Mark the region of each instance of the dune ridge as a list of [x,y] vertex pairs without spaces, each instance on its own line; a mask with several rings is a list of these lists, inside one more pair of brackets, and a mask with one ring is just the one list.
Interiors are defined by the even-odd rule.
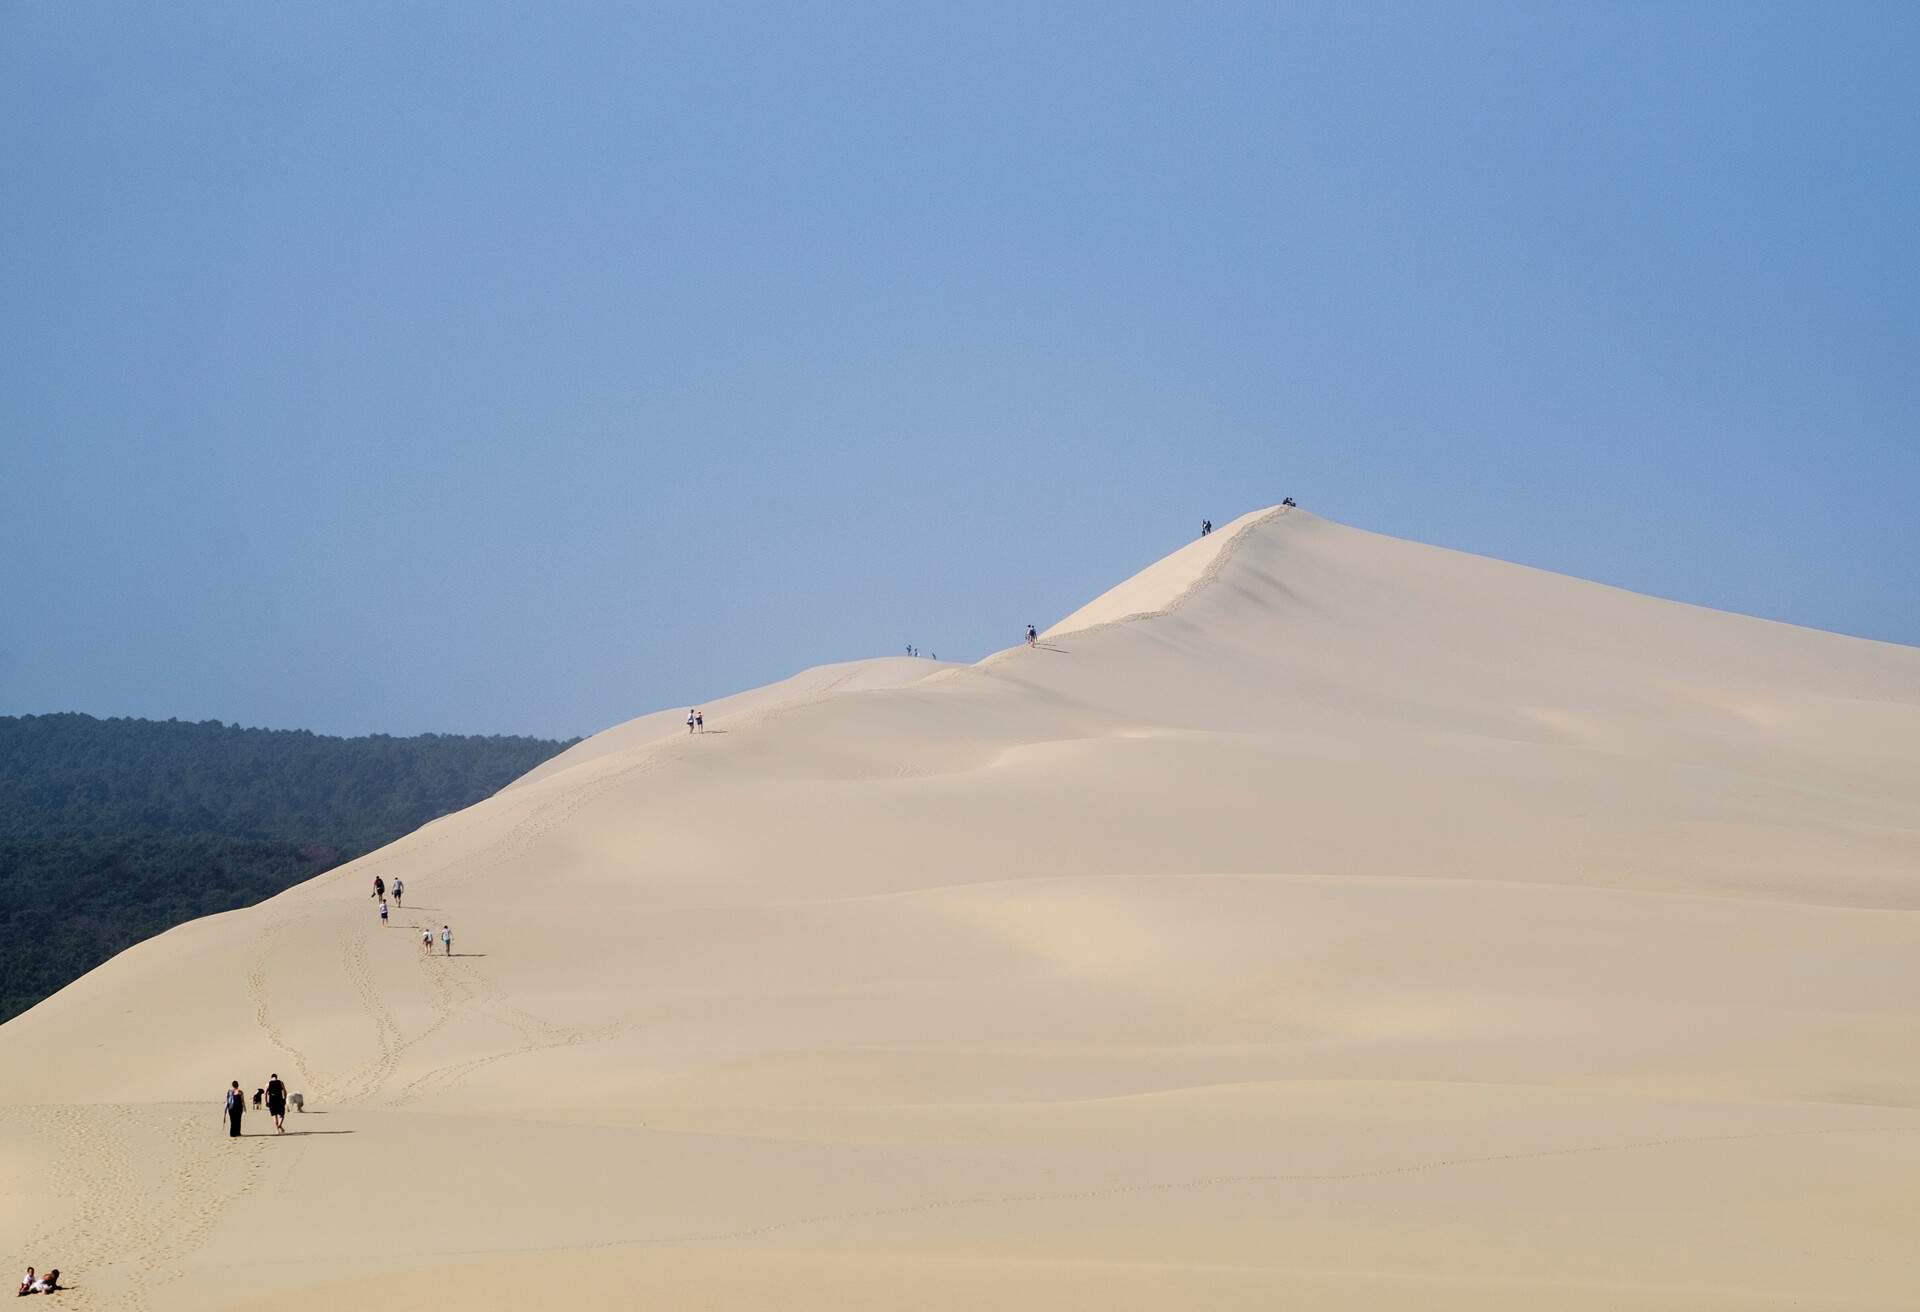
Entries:
[[[1920,1136],[1920,651],[1728,615],[1275,511],[1255,511],[1167,557],[1021,645],[968,667],[897,658],[824,668],[705,707],[711,733],[687,735],[679,707],[598,734],[491,799],[256,907],[184,926],[129,951],[0,1030],[0,1222],[22,1259],[71,1271],[78,1307],[414,1307],[425,1289],[473,1307],[970,1308],[1375,1307],[1899,1307],[1920,1287],[1907,1225]],[[224,1138],[218,1090],[288,1074],[313,1107],[286,1138]],[[373,875],[406,878],[409,905],[382,931],[366,894]],[[422,954],[418,934],[450,922],[458,956]]]

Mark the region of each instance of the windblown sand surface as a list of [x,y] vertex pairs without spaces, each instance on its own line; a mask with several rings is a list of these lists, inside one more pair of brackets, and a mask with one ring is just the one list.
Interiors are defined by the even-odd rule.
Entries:
[[[0,1031],[0,1253],[71,1275],[68,1308],[982,1309],[1915,1307],[1920,1279],[1920,652],[1717,613],[1348,529],[1299,512],[1260,512],[1189,546],[1024,646],[964,668],[901,659],[838,667],[706,708],[710,733],[688,737],[682,707],[594,738],[491,800],[253,909],[186,925],[121,956]],[[230,1078],[251,1090],[275,1069],[310,1098],[285,1138],[226,1139],[218,1099]],[[382,931],[366,894],[373,875],[407,880],[408,906]],[[422,957],[417,927],[447,922],[459,955]]]

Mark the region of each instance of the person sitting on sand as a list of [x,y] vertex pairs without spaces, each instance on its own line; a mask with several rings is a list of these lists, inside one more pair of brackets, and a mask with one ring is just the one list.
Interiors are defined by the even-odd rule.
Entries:
[[57,1268],[50,1271],[31,1286],[26,1292],[33,1293],[51,1293],[61,1288],[58,1282],[60,1273]]
[[37,1281],[35,1268],[29,1266],[19,1287],[18,1294],[23,1297],[32,1291],[32,1287]]

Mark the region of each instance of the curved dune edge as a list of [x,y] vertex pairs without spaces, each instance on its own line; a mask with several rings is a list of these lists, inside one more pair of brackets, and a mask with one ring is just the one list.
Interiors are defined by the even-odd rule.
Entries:
[[[964,665],[919,657],[891,656],[817,665],[768,685],[698,703],[716,730],[746,714],[766,713],[787,705],[811,701],[832,693],[905,687]],[[686,734],[686,707],[676,707],[649,713],[596,733],[513,781],[504,791],[525,787],[611,755],[643,748]]]
[[1207,535],[1189,543],[1087,603],[1047,629],[1042,636],[1050,638],[1101,629],[1111,625],[1135,622],[1171,614],[1218,578],[1248,535],[1269,522],[1296,511],[1291,507],[1278,505],[1250,512]]
[[[599,735],[591,752],[259,906],[187,924],[116,957],[0,1032],[0,1250],[68,1274],[75,1309],[398,1308],[709,1307],[724,1312],[932,1309],[1402,1308],[1897,1306],[1920,1282],[1908,1207],[1920,1152],[1920,652],[1713,612],[1268,510],[1246,515],[1053,627],[1101,634],[956,668],[899,658],[827,668],[707,706],[710,732],[688,736],[679,707]],[[283,1139],[253,1115],[236,1143],[218,1122],[218,1091],[289,1073],[309,1101]],[[406,907],[383,929],[367,895],[373,875],[406,879]],[[418,934],[452,923],[455,955],[422,953]]]

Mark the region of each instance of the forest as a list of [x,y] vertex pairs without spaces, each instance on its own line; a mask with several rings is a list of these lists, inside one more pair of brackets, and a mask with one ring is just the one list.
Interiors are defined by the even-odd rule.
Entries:
[[0,1018],[4,1022],[132,944],[192,918],[247,906],[397,839],[433,819],[481,801],[572,743],[513,736],[332,737],[301,731],[61,713],[0,718]]

